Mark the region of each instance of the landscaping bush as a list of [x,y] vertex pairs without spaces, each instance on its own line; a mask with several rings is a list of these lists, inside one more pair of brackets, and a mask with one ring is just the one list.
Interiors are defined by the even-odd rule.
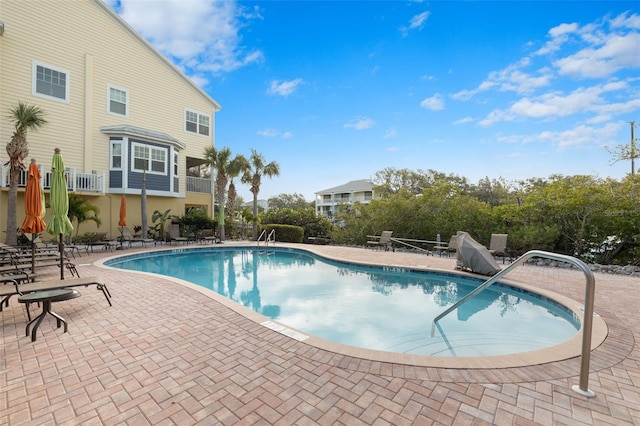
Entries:
[[301,243],[304,241],[304,229],[299,226],[288,225],[272,224],[262,225],[261,235],[263,229],[268,236],[275,229],[275,233],[276,241],[282,242]]
[[316,214],[314,208],[295,209],[285,208],[279,208],[266,211],[260,215],[260,221],[263,227],[269,224],[275,224],[290,225],[302,227],[304,232],[303,241],[308,237],[325,236],[331,235],[333,226],[327,218]]

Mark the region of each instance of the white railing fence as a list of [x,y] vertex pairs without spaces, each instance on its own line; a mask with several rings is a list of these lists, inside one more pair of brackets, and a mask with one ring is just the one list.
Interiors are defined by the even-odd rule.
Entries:
[[[68,168],[65,173],[68,191],[75,191],[105,193],[106,176],[104,172],[100,173],[96,172],[88,173],[79,172],[74,169]],[[41,181],[41,185],[43,189],[50,189],[51,177],[51,171],[40,164],[39,168],[42,176]],[[9,187],[10,183],[10,175],[8,166],[1,166],[0,186],[5,187]],[[20,171],[18,187],[26,187],[27,177],[27,170]]]

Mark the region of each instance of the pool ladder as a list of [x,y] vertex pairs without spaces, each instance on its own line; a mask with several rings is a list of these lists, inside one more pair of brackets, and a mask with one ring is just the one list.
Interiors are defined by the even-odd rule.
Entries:
[[590,357],[595,289],[595,279],[593,273],[585,263],[578,259],[570,256],[537,250],[533,250],[528,252],[513,262],[440,314],[434,318],[432,323],[431,336],[435,335],[436,323],[445,316],[476,295],[497,281],[516,267],[521,265],[530,259],[536,257],[549,259],[569,263],[581,269],[585,276],[586,280],[583,322],[582,353],[579,385],[575,385],[571,388],[576,392],[587,397],[595,397],[595,393],[588,389],[588,380]]
[[275,229],[272,229],[270,233],[268,234],[267,235],[267,230],[263,230],[257,240],[257,244],[258,248],[260,246],[260,242],[264,239],[265,245],[267,248],[269,244],[271,241],[274,245],[275,243]]

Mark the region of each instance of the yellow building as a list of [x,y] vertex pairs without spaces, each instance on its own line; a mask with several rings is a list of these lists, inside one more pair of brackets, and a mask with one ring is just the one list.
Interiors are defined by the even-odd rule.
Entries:
[[[181,215],[194,206],[213,215],[213,186],[210,178],[199,177],[203,170],[203,154],[206,147],[214,145],[215,113],[221,108],[217,103],[147,42],[100,0],[44,1],[1,0],[0,5],[0,144],[1,179],[0,184],[0,232],[5,231],[9,180],[5,145],[11,140],[13,128],[8,112],[20,101],[42,108],[48,123],[37,131],[27,134],[30,152],[26,162],[35,157],[42,170],[44,189],[48,193],[49,173],[55,146],[60,148],[65,162],[69,191],[86,198],[100,209],[101,231],[116,236],[121,194],[127,195],[127,224],[131,227],[141,224],[140,198],[143,174],[146,178],[147,208],[149,217],[155,209],[163,212],[171,208],[171,215]],[[24,217],[23,198],[25,179],[23,175],[18,195],[17,221],[20,226]],[[81,225],[80,233],[97,230],[93,221]]]

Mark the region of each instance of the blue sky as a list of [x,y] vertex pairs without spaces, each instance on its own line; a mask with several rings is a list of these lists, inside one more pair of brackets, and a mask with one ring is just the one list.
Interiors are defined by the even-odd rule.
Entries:
[[[467,177],[473,183],[484,177],[516,180],[560,174],[584,174],[620,178],[631,170],[628,162],[611,163],[612,157],[606,148],[630,143],[630,121],[640,122],[640,2],[632,1],[308,1],[106,0],[122,18],[211,95],[223,108],[216,115],[215,138],[217,147],[229,146],[234,154],[249,155],[252,147],[281,166],[280,177],[263,180],[260,199],[296,192],[313,201],[316,192],[354,180],[369,178],[383,168],[430,169]],[[240,195],[248,202],[252,197],[246,185],[238,185]]]

